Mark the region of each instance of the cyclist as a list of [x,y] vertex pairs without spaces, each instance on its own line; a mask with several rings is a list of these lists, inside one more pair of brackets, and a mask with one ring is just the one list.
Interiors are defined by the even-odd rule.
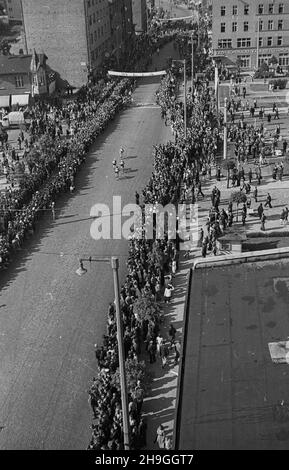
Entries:
[[119,152],[120,156],[121,161],[124,155],[124,151],[123,147],[121,147]]
[[120,162],[120,166],[122,170],[122,173],[124,173],[124,167],[125,165],[123,160],[121,158]]
[[115,176],[118,180],[119,177],[119,168],[117,164],[114,168]]

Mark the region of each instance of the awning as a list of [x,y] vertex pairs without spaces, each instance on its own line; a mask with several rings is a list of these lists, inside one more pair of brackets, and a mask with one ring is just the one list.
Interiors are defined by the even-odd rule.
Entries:
[[0,108],[8,108],[10,104],[10,96],[0,96]]
[[30,95],[29,94],[26,94],[22,95],[12,95],[12,106],[15,105],[23,106],[27,106],[29,103],[29,99]]

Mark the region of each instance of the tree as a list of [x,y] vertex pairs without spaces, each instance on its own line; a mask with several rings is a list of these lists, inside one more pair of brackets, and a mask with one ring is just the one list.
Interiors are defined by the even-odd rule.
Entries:
[[227,188],[229,188],[229,182],[230,170],[233,170],[235,167],[235,162],[232,160],[225,160],[222,165],[223,169],[227,171]]
[[238,223],[238,210],[239,204],[246,203],[247,199],[247,196],[241,191],[236,191],[231,194],[231,199],[230,197],[231,202],[236,203],[237,207],[237,215],[236,220]]
[[[150,380],[150,378],[146,372],[145,361],[139,361],[136,359],[127,359],[125,363],[126,378],[128,393],[132,393],[137,385],[137,381],[140,380],[142,385],[142,387],[145,391],[147,387]],[[115,373],[111,376],[110,385],[116,387],[120,392],[120,378],[119,369],[117,369]]]
[[270,66],[271,65],[275,65],[278,64],[278,58],[277,60],[276,56],[272,55],[272,56],[269,61]]
[[263,62],[260,67],[259,70],[259,74],[265,78],[267,72],[268,73],[269,71],[269,67],[267,63],[265,62]]
[[140,298],[136,300],[133,306],[133,311],[136,318],[139,323],[141,323],[145,320],[151,320],[157,321],[159,320],[160,312],[160,308],[153,298],[146,296]]
[[0,55],[6,55],[6,56],[10,54],[11,44],[9,44],[7,40],[3,39],[1,40],[0,41]]

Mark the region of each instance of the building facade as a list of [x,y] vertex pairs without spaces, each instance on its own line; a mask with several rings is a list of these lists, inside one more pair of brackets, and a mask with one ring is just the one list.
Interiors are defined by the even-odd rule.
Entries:
[[21,0],[6,0],[6,8],[9,21],[10,22],[22,22],[22,9]]
[[31,97],[44,95],[49,93],[49,89],[47,77],[48,70],[46,65],[47,59],[46,55],[42,54],[37,54],[35,50],[31,55],[8,56],[0,55],[0,108],[5,107],[10,107],[17,104],[24,106],[28,104]]
[[109,54],[112,65],[114,60],[116,66],[119,66],[125,56],[129,51],[133,43],[134,31],[132,13],[132,5],[131,0],[109,0],[110,24],[110,43]]
[[277,0],[213,0],[213,12],[212,41],[213,55],[215,58],[224,56],[235,63],[239,63],[243,69],[255,69],[260,66],[263,62],[269,62],[274,55],[282,67],[289,67],[289,1],[285,0],[281,1]]
[[132,0],[132,7],[133,23],[135,27],[135,33],[137,34],[141,34],[147,31],[147,5],[146,0]]
[[74,87],[79,88],[87,83],[90,77],[96,73],[103,60],[110,43],[110,29],[109,6],[109,0],[22,0],[24,33],[27,46],[27,53],[31,53],[34,49],[45,52],[49,58],[49,64],[52,69],[59,73],[60,77]]

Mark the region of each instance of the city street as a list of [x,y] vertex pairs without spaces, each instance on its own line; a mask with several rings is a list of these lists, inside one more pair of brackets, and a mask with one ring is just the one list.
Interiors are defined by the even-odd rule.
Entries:
[[[7,271],[1,273],[0,322],[0,449],[85,449],[89,441],[91,414],[87,392],[91,378],[97,374],[93,344],[102,342],[102,336],[106,331],[107,307],[113,296],[112,270],[109,264],[91,264],[85,277],[78,277],[75,272],[79,265],[78,260],[80,256],[120,256],[121,280],[125,277],[126,269],[127,242],[122,240],[110,240],[94,241],[90,235],[91,223],[90,210],[97,203],[105,203],[112,207],[112,195],[122,195],[122,204],[135,203],[134,192],[142,190],[152,171],[152,146],[170,139],[170,128],[166,128],[161,119],[160,109],[154,105],[158,81],[147,79],[140,82],[133,96],[134,106],[122,113],[97,140],[87,157],[86,164],[76,179],[76,192],[71,196],[65,196],[56,203],[56,222],[48,211],[37,228],[37,232]],[[112,167],[112,159],[117,158],[122,145],[125,149],[125,173],[116,181]],[[173,56],[174,52],[172,46],[166,46],[152,66],[161,69],[169,56]]]

